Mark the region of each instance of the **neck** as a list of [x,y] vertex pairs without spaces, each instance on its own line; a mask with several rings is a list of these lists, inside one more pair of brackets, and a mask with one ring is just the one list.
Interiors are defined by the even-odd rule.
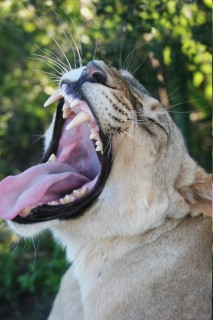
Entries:
[[[127,284],[125,279],[128,279],[133,287],[137,288],[139,279],[135,275],[138,271],[138,263],[141,259],[141,250],[152,245],[163,234],[175,228],[179,222],[169,220],[163,226],[141,236],[121,237],[114,237],[102,239],[98,241],[91,241],[81,249],[73,262],[72,268],[80,287],[81,297],[84,307],[85,319],[98,319],[107,320],[115,319],[109,314],[117,315],[122,309],[122,301],[129,301],[129,297],[131,285]],[[121,290],[124,285],[126,290]],[[131,264],[131,275],[129,269]],[[110,294],[106,294],[108,291]]]

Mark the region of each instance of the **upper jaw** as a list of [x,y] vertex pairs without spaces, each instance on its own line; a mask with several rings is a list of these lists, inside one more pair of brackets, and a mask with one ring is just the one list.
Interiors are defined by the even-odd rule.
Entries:
[[103,145],[99,136],[99,132],[98,119],[94,116],[87,103],[83,99],[81,95],[72,89],[71,85],[64,82],[60,88],[53,93],[45,103],[44,106],[46,107],[58,100],[63,99],[64,103],[62,109],[62,119],[72,119],[66,127],[66,131],[67,130],[71,129],[83,123],[87,123],[90,128],[90,139],[95,141],[96,147],[96,151],[100,151],[103,155]]
[[109,143],[108,138],[97,125],[98,123],[95,116],[81,96],[71,91],[67,84],[62,84],[61,88],[46,101],[45,106],[59,100],[57,110],[52,139],[50,145],[41,162],[44,163],[48,161],[52,154],[56,154],[59,146],[59,141],[62,134],[64,123],[68,118],[72,118],[66,129],[70,130],[81,123],[85,122],[89,122],[91,132],[90,135],[90,139],[95,139],[96,149],[99,155],[102,154],[101,159],[102,164],[101,171],[94,187],[91,192],[82,199],[78,199],[71,203],[58,204],[53,206],[47,205],[38,206],[31,210],[31,213],[24,218],[18,216],[12,221],[24,224],[47,221],[55,219],[62,219],[75,218],[83,214],[87,206],[95,199],[99,196],[103,189],[110,171],[111,163],[111,151],[108,150]]
[[81,76],[83,72],[86,68],[86,66],[81,67],[76,69],[73,69],[70,71],[66,73],[62,76],[60,80],[59,85],[61,87],[63,82],[69,80],[70,83],[74,83],[78,81]]

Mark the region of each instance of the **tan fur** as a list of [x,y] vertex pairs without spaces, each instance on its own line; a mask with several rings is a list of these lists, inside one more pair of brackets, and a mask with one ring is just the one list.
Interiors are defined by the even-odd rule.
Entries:
[[[164,320],[207,320],[211,318],[211,287],[210,283],[211,271],[211,220],[201,215],[208,215],[211,207],[211,182],[209,177],[190,157],[186,149],[182,135],[166,111],[156,99],[152,98],[144,88],[126,71],[119,72],[113,68],[109,68],[103,61],[95,61],[96,65],[107,74],[107,86],[87,82],[83,84],[82,89],[87,101],[93,108],[105,133],[111,137],[113,162],[111,171],[102,193],[79,219],[64,221],[56,221],[26,227],[11,223],[11,227],[18,233],[32,236],[46,228],[50,228],[55,239],[66,247],[67,257],[72,265],[63,278],[59,292],[54,304],[49,320]],[[75,82],[80,76],[85,67],[66,73],[63,78]],[[117,121],[118,116],[122,122]],[[116,130],[120,127],[120,133]]]

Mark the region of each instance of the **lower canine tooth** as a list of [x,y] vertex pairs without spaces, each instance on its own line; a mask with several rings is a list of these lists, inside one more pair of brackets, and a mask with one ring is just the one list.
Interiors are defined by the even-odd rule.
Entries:
[[90,118],[88,114],[82,111],[81,112],[77,114],[75,118],[67,125],[66,130],[70,130],[69,129],[73,128],[82,123],[89,122]]
[[28,207],[24,209],[21,213],[22,216],[26,216],[31,212],[32,208],[33,207]]
[[51,155],[48,160],[48,162],[56,162],[57,158],[56,158],[55,154],[51,154]]
[[80,190],[81,197],[83,197],[87,192],[87,187],[85,186],[81,188],[83,189]]

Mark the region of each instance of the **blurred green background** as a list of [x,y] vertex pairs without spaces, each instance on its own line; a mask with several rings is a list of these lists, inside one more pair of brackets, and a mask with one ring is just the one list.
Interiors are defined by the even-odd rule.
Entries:
[[[83,64],[95,57],[117,67],[127,67],[143,83],[146,88],[166,106],[183,133],[190,153],[207,171],[211,172],[211,101],[212,97],[211,70],[211,21],[212,13],[210,0],[178,0],[138,0],[134,1],[122,0],[80,0],[65,1],[39,0],[26,1],[6,0],[0,2],[0,180],[10,174],[16,174],[39,161],[42,155],[43,145],[42,136],[49,123],[54,110],[52,107],[44,109],[43,104],[57,86],[58,69],[52,59],[57,57],[65,64],[64,51],[74,68],[74,59],[70,43],[71,33],[78,45],[81,41]],[[55,245],[48,234],[32,241],[21,240],[7,231],[5,225],[0,223],[0,319],[8,319],[33,319],[45,319],[58,286],[61,275],[67,267],[62,250]]]

